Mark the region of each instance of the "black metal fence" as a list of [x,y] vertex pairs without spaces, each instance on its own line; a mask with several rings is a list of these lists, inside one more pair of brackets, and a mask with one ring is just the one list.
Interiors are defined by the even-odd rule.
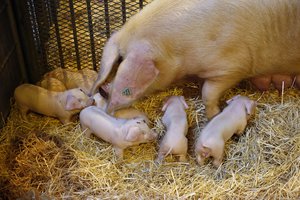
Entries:
[[23,64],[23,60],[20,45],[16,28],[15,23],[12,7],[9,0],[0,0],[0,128],[4,125],[5,119],[9,113],[10,109],[10,99],[13,94],[14,88],[22,82],[26,80],[26,76]]
[[112,32],[120,28],[126,21],[131,16],[143,8],[143,6],[152,0],[62,0],[14,0],[14,6],[18,21],[18,29],[22,43],[29,79],[32,82],[38,81],[41,75],[52,68],[58,67],[79,69],[83,68],[98,69],[103,46]]

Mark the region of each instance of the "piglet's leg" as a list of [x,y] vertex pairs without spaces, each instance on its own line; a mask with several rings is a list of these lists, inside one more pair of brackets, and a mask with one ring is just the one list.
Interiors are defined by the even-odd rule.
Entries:
[[67,118],[59,118],[59,119],[63,124],[67,124],[71,122],[71,119]]
[[29,108],[25,106],[18,105],[18,107],[20,111],[22,119],[27,120],[27,113],[29,112]]
[[89,138],[90,137],[92,132],[91,131],[89,128],[81,124],[81,129],[84,133],[84,136]]
[[179,157],[179,161],[182,162],[187,162],[187,159],[186,154],[181,154],[183,155],[178,155]]
[[236,133],[235,134],[239,136],[241,136],[244,132],[245,129],[247,125],[247,121],[246,121],[242,123],[241,124]]
[[204,82],[202,90],[202,99],[206,107],[206,115],[208,119],[210,119],[220,112],[219,106],[218,106],[221,95],[228,89],[235,85],[240,81],[239,79],[235,79],[232,77],[221,77],[221,78],[210,80],[209,79]]
[[197,163],[201,166],[204,165],[204,159],[206,159],[199,154],[196,155],[196,159]]
[[122,159],[123,161],[123,149],[122,149],[118,147],[114,147],[116,146],[113,147],[117,158],[117,160],[121,161]]
[[219,167],[221,164],[223,159],[224,151],[224,142],[221,143],[220,141],[220,144],[217,145],[212,152],[212,155],[214,159],[213,161],[213,165],[216,167]]
[[158,156],[156,160],[154,161],[157,163],[161,164],[163,161],[165,157],[165,153],[163,151],[159,151],[158,154]]

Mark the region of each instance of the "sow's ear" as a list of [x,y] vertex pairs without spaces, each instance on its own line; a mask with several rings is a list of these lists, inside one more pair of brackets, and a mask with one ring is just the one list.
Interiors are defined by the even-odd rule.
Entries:
[[[159,70],[155,66],[154,61],[146,54],[149,53],[142,50],[139,52],[138,48],[132,52],[126,56],[126,57],[120,65],[119,69],[114,80],[113,88],[113,92],[115,92],[119,95],[125,96],[132,99],[137,99],[143,95],[148,88],[155,80],[159,73]],[[115,95],[117,94],[112,94],[112,96]]]
[[100,70],[97,78],[91,90],[91,94],[93,94],[97,93],[98,88],[104,83],[111,71],[114,65],[118,60],[120,57],[119,50],[119,46],[117,40],[118,32],[114,34],[113,34],[108,41],[104,47],[102,56]]

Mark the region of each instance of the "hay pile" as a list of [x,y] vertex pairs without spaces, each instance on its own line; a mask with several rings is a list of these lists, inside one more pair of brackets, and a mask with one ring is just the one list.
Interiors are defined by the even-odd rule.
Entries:
[[234,88],[225,94],[223,101],[236,94],[246,95],[253,99],[259,99],[257,114],[249,123],[244,134],[239,138],[234,136],[226,145],[226,150],[223,164],[218,169],[214,168],[210,160],[202,167],[196,165],[193,149],[194,140],[205,124],[204,107],[197,94],[197,86],[190,84],[183,87],[175,87],[139,102],[135,106],[148,114],[153,124],[153,128],[162,136],[164,132],[160,119],[162,113],[160,109],[164,97],[173,94],[179,95],[189,90],[189,95],[185,94],[187,101],[190,106],[188,112],[190,128],[188,133],[189,143],[189,163],[178,163],[170,155],[163,165],[156,165],[153,161],[157,154],[157,143],[144,144],[126,149],[122,163],[116,161],[111,145],[96,138],[86,139],[83,135],[78,122],[67,125],[61,125],[58,120],[31,113],[29,117],[30,121],[22,121],[17,110],[13,107],[6,126],[1,130],[0,147],[0,177],[0,193],[3,198],[8,197],[12,199],[19,197],[27,198],[56,199],[66,198],[73,199],[171,199],[179,198],[187,199],[299,199],[300,195],[300,125],[299,110],[300,101],[297,90],[291,89],[284,94],[283,103],[281,98],[276,91],[267,92],[262,95],[257,91]]

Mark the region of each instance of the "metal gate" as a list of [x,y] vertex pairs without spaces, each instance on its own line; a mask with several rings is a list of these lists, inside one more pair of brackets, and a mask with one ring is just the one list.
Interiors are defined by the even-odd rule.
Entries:
[[34,82],[38,81],[41,75],[52,68],[60,67],[67,68],[75,68],[79,69],[84,68],[97,69],[101,56],[103,46],[112,32],[120,28],[126,21],[131,16],[144,7],[150,1],[142,0],[21,0],[14,0],[14,5],[18,20],[18,29],[21,38],[26,64],[30,81]]

